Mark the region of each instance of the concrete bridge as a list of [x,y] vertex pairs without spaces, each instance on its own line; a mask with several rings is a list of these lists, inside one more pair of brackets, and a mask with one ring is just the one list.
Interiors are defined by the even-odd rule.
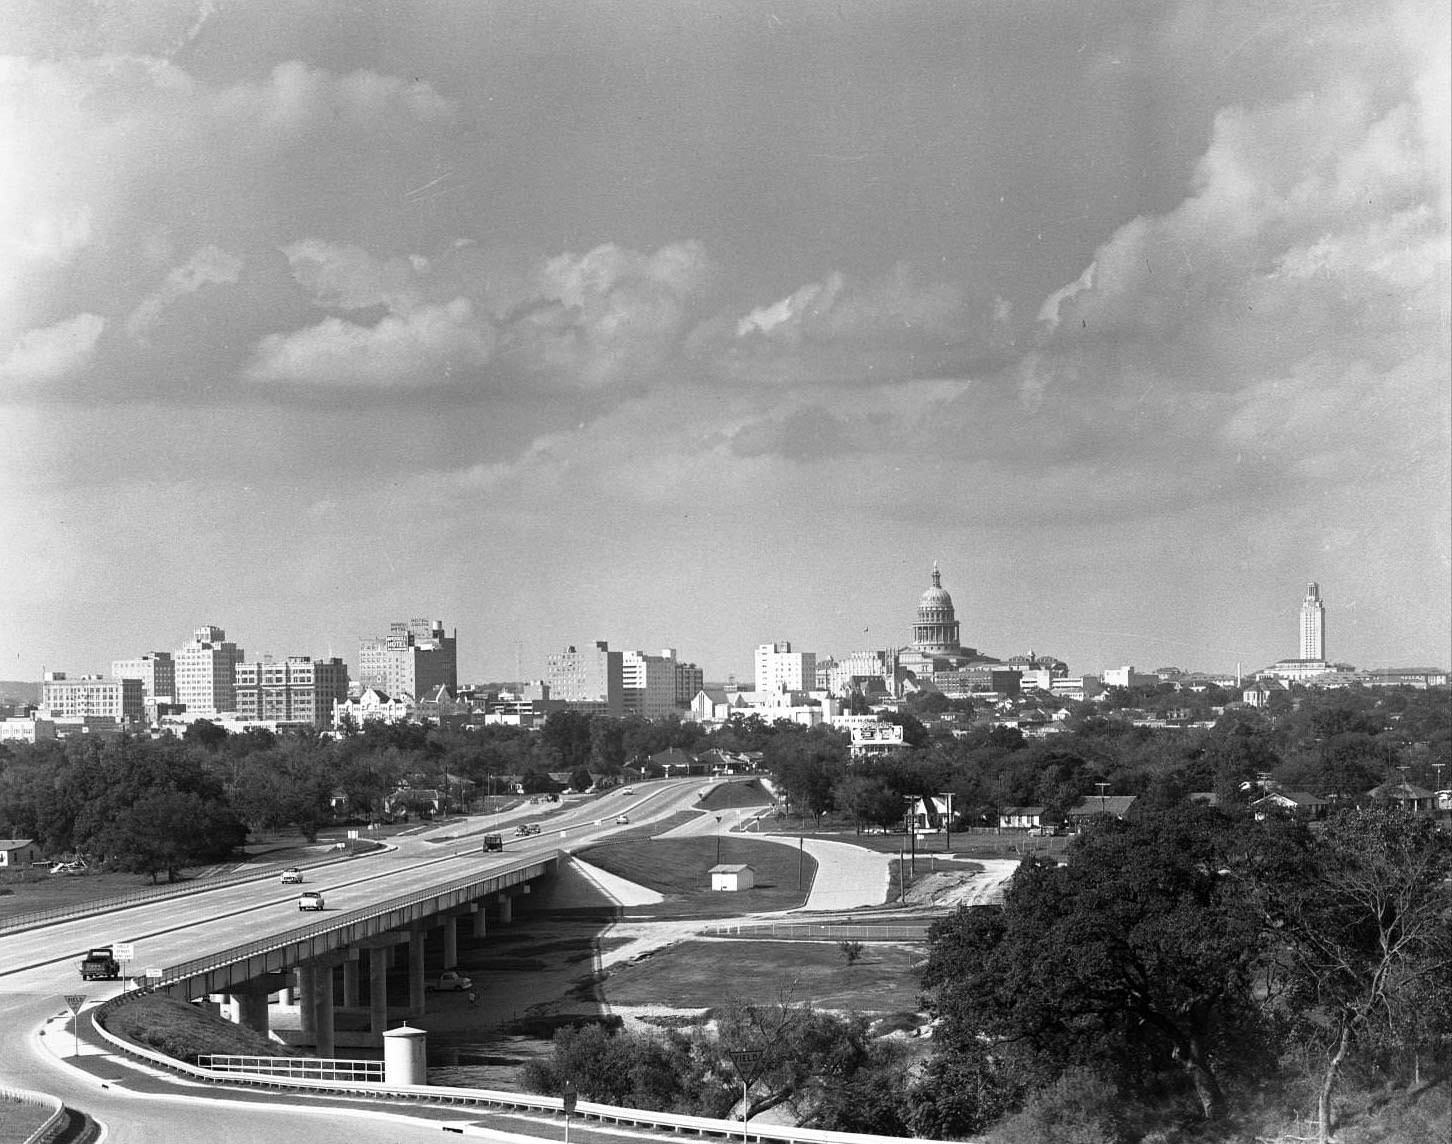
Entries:
[[[491,915],[498,925],[512,922],[515,899],[530,894],[532,882],[555,872],[562,857],[559,851],[534,854],[342,914],[164,968],[151,988],[185,1000],[221,996],[225,1012],[243,1025],[265,1035],[270,1031],[269,997],[276,992],[285,1006],[296,996],[301,1028],[288,1040],[314,1047],[318,1056],[332,1057],[338,1045],[381,1047],[391,1010],[419,1017],[425,1010],[426,966],[437,953],[440,970],[456,966],[459,922],[468,924],[474,938],[486,937]],[[339,1032],[335,1023],[335,1002],[340,998],[343,1009],[359,1009],[366,970],[368,1029]],[[407,967],[407,1000],[389,998],[389,973],[401,959]]]

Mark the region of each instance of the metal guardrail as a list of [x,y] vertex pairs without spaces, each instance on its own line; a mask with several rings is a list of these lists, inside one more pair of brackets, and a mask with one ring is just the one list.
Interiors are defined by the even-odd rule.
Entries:
[[242,960],[345,928],[381,915],[485,881],[512,873],[560,857],[560,853],[546,851],[496,868],[458,877],[424,890],[415,890],[374,905],[345,913],[324,921],[318,921],[271,936],[228,948],[163,969],[161,978],[151,983],[151,988],[163,988],[214,969],[219,969]]
[[384,1061],[331,1058],[258,1056],[218,1054],[203,1054],[198,1056],[198,1067],[216,1073],[353,1082],[383,1083],[384,1079]]
[[[325,1093],[347,1098],[368,1097],[381,1100],[438,1107],[487,1108],[554,1116],[562,1113],[562,1098],[543,1095],[429,1085],[408,1086],[216,1072],[182,1062],[123,1040],[111,1033],[99,1019],[93,1020],[98,1034],[120,1052],[192,1079],[280,1090]],[[738,1121],[634,1109],[577,1101],[573,1116],[599,1123],[734,1139],[753,1144],[904,1144],[904,1138],[840,1132],[763,1123],[744,1125]],[[138,994],[114,996],[91,1012],[96,1019]]]
[[56,1097],[46,1094],[8,1087],[0,1085],[0,1098],[27,1105],[37,1105],[50,1111],[46,1120],[26,1138],[23,1144],[51,1144],[68,1126],[68,1118],[64,1104]]

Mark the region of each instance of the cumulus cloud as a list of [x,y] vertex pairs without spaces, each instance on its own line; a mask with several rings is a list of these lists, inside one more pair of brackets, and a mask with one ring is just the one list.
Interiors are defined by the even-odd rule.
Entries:
[[144,341],[165,310],[177,300],[210,285],[236,283],[244,264],[242,259],[215,246],[210,245],[200,249],[185,263],[169,271],[160,287],[143,299],[126,321],[126,332],[135,340]]
[[246,374],[249,380],[335,386],[427,386],[457,382],[456,373],[484,365],[490,359],[494,342],[488,325],[476,321],[471,304],[466,299],[456,299],[444,305],[421,305],[402,315],[388,314],[370,327],[332,317],[296,333],[270,335],[261,341]]
[[106,323],[102,317],[91,313],[82,313],[64,321],[29,331],[18,340],[0,363],[0,380],[17,383],[44,382],[64,378],[82,368],[91,358]]
[[261,341],[246,374],[250,380],[373,386],[469,383],[490,393],[513,387],[585,391],[647,383],[672,358],[716,271],[702,244],[685,240],[646,254],[607,243],[582,255],[568,253],[541,259],[523,274],[504,273],[497,262],[474,257],[469,246],[457,246],[434,257],[416,254],[381,259],[358,247],[309,239],[283,248],[294,277],[314,306],[357,313],[380,306],[385,312],[373,325],[331,317],[299,332],[269,335]]

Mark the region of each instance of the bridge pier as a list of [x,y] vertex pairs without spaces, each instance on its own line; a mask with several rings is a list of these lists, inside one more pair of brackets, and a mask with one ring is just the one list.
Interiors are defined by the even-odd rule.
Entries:
[[380,947],[374,946],[369,951],[370,995],[369,1001],[370,1019],[370,1031],[377,1036],[386,1031],[388,1022],[388,1002],[387,985],[388,961],[392,950],[392,946]]
[[472,936],[477,939],[487,937],[487,912],[482,901],[471,902],[469,907],[472,912],[473,920],[473,929]]
[[507,925],[512,922],[512,900],[510,896],[507,892],[502,892],[497,895],[499,910],[499,918],[500,924]]
[[458,935],[457,916],[449,915],[442,920],[443,942],[443,969],[456,969],[458,962]]
[[408,1009],[410,1016],[423,1016],[426,1010],[426,992],[425,959],[426,933],[421,923],[415,922],[410,925],[409,933],[408,966],[409,998]]
[[342,987],[342,1004],[344,1008],[356,1008],[359,1004],[359,951],[355,946],[348,950],[348,960],[343,962]]

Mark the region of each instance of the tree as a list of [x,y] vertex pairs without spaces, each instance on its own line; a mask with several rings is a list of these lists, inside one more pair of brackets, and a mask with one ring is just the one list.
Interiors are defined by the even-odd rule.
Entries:
[[1115,1070],[1126,1085],[1147,1087],[1178,1077],[1195,1094],[1205,1119],[1217,1119],[1227,1108],[1222,1075],[1237,1064],[1251,1065],[1262,1042],[1251,986],[1260,925],[1239,887],[1222,874],[1236,840],[1232,821],[1204,807],[1181,807],[1134,822],[1105,821],[1077,840],[1064,867],[1026,859],[1012,882],[999,918],[966,910],[933,928],[924,982],[935,1010],[945,1019],[948,1046],[984,1038],[993,1045],[1019,1041],[1055,1069],[1080,1064]]
[[1326,1142],[1333,1128],[1334,1096],[1340,1074],[1357,1053],[1389,1048],[1417,1053],[1437,1049],[1452,1008],[1452,895],[1446,879],[1452,874],[1452,839],[1431,820],[1390,805],[1341,812],[1314,834],[1302,823],[1270,823],[1249,886],[1275,944],[1270,951],[1268,974],[1279,986],[1272,998],[1289,1019],[1294,1036],[1319,1056],[1318,1139]]
[[228,808],[209,803],[194,792],[150,790],[114,815],[90,840],[90,845],[104,855],[108,865],[116,869],[148,874],[154,883],[163,870],[172,882],[180,869],[186,866],[228,858],[245,842],[246,830]]

